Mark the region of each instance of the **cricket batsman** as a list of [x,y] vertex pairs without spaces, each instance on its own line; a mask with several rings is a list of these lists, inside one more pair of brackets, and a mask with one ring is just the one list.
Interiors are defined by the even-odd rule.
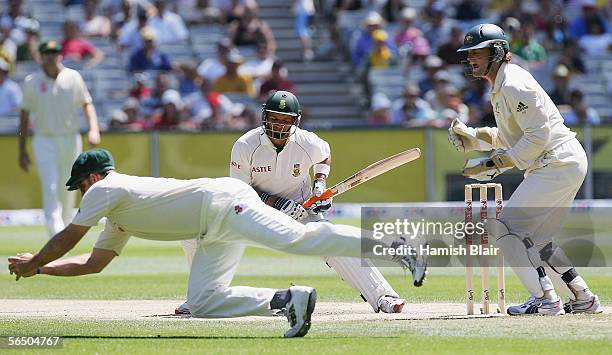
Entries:
[[[300,105],[296,96],[288,91],[276,91],[267,99],[262,110],[262,126],[252,129],[237,140],[232,149],[230,167],[230,176],[243,181],[255,189],[264,203],[303,223],[312,222],[329,223],[322,214],[332,206],[332,198],[318,201],[307,209],[302,206],[303,202],[313,194],[319,196],[326,190],[326,180],[330,173],[331,154],[329,144],[313,133],[299,128],[301,113]],[[369,259],[338,257],[323,257],[326,264],[338,273],[340,277],[361,293],[362,298],[368,302],[375,312],[400,313],[405,303]],[[415,285],[421,285],[425,276],[426,270],[425,266],[416,267],[416,260],[410,260]],[[182,242],[188,259],[195,251],[195,241]],[[186,313],[185,304],[177,309],[177,313]],[[312,168],[315,180],[313,185],[310,174]]]
[[[466,74],[474,78],[487,80],[491,85],[491,99],[497,127],[470,128],[457,119],[453,122],[449,130],[449,139],[459,152],[495,150],[489,158],[468,161],[463,172],[465,176],[481,180],[490,180],[504,171],[514,167],[525,171],[524,179],[507,202],[498,219],[487,219],[487,229],[508,262],[531,296],[524,304],[508,307],[507,312],[511,315],[537,314],[558,315],[566,313],[599,313],[603,311],[599,300],[575,269],[566,255],[554,242],[554,237],[559,233],[574,199],[585,178],[588,163],[585,152],[572,131],[566,127],[557,108],[547,94],[530,73],[519,66],[511,63],[512,55],[509,51],[508,38],[501,28],[493,24],[481,24],[471,28],[465,36],[463,45],[458,51],[467,51]],[[563,305],[557,295],[554,286],[565,291],[569,296],[569,301]]]

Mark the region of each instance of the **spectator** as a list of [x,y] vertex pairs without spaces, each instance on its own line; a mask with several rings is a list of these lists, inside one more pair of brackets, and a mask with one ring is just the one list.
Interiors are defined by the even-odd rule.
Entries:
[[38,47],[40,43],[39,35],[40,25],[38,21],[34,19],[29,19],[23,23],[24,27],[25,37],[25,41],[17,47],[17,52],[16,54],[18,62],[25,61],[34,61],[40,63],[41,59],[38,51]]
[[467,59],[466,52],[456,52],[463,44],[464,34],[462,30],[457,26],[453,26],[450,32],[450,36],[449,40],[441,45],[438,50],[437,55],[443,60],[446,65],[456,65]]
[[394,101],[391,108],[391,122],[395,124],[400,124],[411,127],[422,126],[427,126],[428,122],[434,118],[434,113],[429,104],[424,100],[420,98],[421,92],[417,85],[410,84],[405,87],[402,97]]
[[588,107],[584,101],[584,94],[580,89],[571,90],[569,106],[560,106],[559,109],[566,125],[573,126],[583,124],[599,125],[601,122],[600,117],[596,110],[590,107]]
[[443,63],[442,59],[435,55],[431,55],[426,58],[424,62],[425,76],[419,83],[419,88],[421,93],[426,93],[434,88],[434,77],[437,72],[443,68]]
[[244,59],[238,52],[230,52],[226,58],[226,73],[220,77],[215,81],[213,86],[214,90],[220,93],[227,93],[242,94],[250,96],[254,96],[254,91],[252,79],[248,74],[239,73],[238,68],[244,63]]
[[158,42],[162,44],[169,43],[174,43],[187,40],[189,33],[181,17],[172,11],[167,10],[165,0],[157,0],[153,1],[156,11],[156,15],[149,18],[148,26],[150,26],[156,34],[158,39]]
[[133,19],[123,25],[120,29],[118,35],[118,43],[121,49],[128,49],[132,52],[143,47],[143,40],[141,36],[141,30],[147,27],[148,19],[148,14],[144,8],[138,6],[136,12],[136,19]]
[[510,45],[510,50],[513,54],[522,58],[532,68],[539,67],[545,64],[546,56],[546,52],[543,46],[535,39],[534,32],[534,28],[532,24],[528,23],[521,26],[516,36],[512,38]]
[[245,74],[249,74],[255,81],[260,83],[267,77],[270,75],[275,59],[268,51],[267,46],[258,46],[256,52],[256,59],[246,61],[240,68],[240,72]]
[[476,20],[483,18],[482,14],[483,10],[483,5],[482,1],[476,0],[461,0],[455,7],[455,19],[462,21]]
[[595,0],[581,0],[581,8],[582,14],[574,19],[569,28],[569,35],[574,38],[579,39],[589,33],[589,29],[593,23],[600,23],[603,30],[602,33],[610,33],[608,22],[606,20],[598,11]]
[[131,72],[137,72],[153,70],[162,71],[168,71],[172,69],[170,60],[166,54],[157,49],[155,42],[156,38],[155,33],[150,28],[146,27],[141,30],[141,36],[143,40],[143,48],[136,51],[130,56],[128,70]]
[[[449,84],[449,80],[445,77],[448,75],[446,71],[441,71],[436,74],[436,81],[435,88],[425,94],[425,98],[435,113],[435,121],[432,123],[437,127],[447,127],[451,120],[457,117],[464,122],[468,122],[469,118],[469,109],[462,101],[459,90],[455,87]],[[453,115],[449,110],[454,111]]]
[[85,18],[80,27],[83,35],[93,37],[109,37],[111,29],[111,25],[110,21],[107,17],[103,16],[97,14],[98,0],[84,0],[84,12]]
[[91,43],[80,36],[78,24],[72,21],[66,21],[63,26],[64,38],[62,42],[62,54],[64,60],[71,61],[75,63],[81,63],[86,62],[86,67],[92,67],[100,63],[104,58],[103,52],[94,47]]
[[432,51],[436,52],[440,45],[448,41],[450,35],[450,31],[452,26],[452,22],[446,18],[445,9],[446,5],[441,1],[434,1],[429,9],[431,17],[427,23],[425,23],[422,29],[425,37],[428,41]]
[[0,59],[0,117],[16,115],[18,112],[22,102],[22,93],[19,85],[9,78],[8,75],[10,67],[6,60]]
[[112,4],[107,4],[105,8],[110,13],[109,17],[111,21],[111,28],[110,37],[113,41],[117,41],[119,36],[120,31],[123,26],[133,20],[133,7],[130,0],[120,0],[121,6],[117,9],[113,9]]
[[274,62],[271,73],[268,79],[262,83],[259,94],[259,101],[263,102],[267,99],[272,92],[280,90],[287,91],[295,93],[295,87],[294,83],[287,79],[287,75],[286,70],[282,61],[278,60]]
[[[485,80],[469,80],[464,90],[463,97],[463,101],[468,107],[470,115],[469,120],[465,123],[474,126],[481,126],[483,121],[490,118],[486,117],[491,111],[490,96],[490,92],[488,82]],[[495,125],[494,117],[492,117],[492,125]]]
[[232,48],[232,44],[230,40],[225,38],[217,42],[217,52],[216,58],[208,58],[202,61],[202,63],[198,66],[197,70],[199,75],[203,78],[210,82],[213,82],[220,77],[225,74],[225,58],[229,53]]
[[431,53],[428,41],[424,37],[422,32],[414,23],[417,13],[415,9],[406,7],[402,11],[400,26],[396,32],[394,38],[395,44],[402,54],[405,53],[410,56],[412,62],[422,60]]
[[368,63],[368,67],[373,68],[388,68],[395,63],[395,57],[392,51],[387,44],[388,40],[388,34],[383,30],[375,30],[372,34],[373,46],[369,54]]
[[396,23],[402,20],[402,12],[405,8],[407,1],[401,0],[386,0],[382,6],[379,10],[382,16],[387,23]]
[[225,24],[222,11],[218,8],[214,6],[216,2],[208,0],[183,0],[178,3],[177,9],[179,15],[188,25],[209,24]]
[[139,102],[136,98],[130,97],[124,102],[122,110],[115,110],[111,115],[110,129],[133,131],[144,131],[150,129],[152,124],[141,117],[139,110],[140,106]]
[[[372,37],[373,32],[377,30],[383,29],[383,19],[377,12],[371,11],[363,21],[365,28],[361,33],[356,42],[352,50],[352,64],[357,68],[362,68],[368,64],[367,60],[371,52],[374,45],[374,41]],[[387,44],[390,49],[395,50],[395,48],[389,39],[387,39]]]
[[375,93],[372,98],[371,107],[369,114],[368,121],[370,124],[377,125],[383,125],[391,123],[391,103],[388,97],[383,93]]
[[257,6],[256,0],[217,0],[216,4],[222,12],[225,19],[225,24],[230,24],[235,21],[240,21],[244,16],[247,7],[253,7]]
[[145,117],[149,116],[157,109],[161,108],[162,104],[161,100],[163,93],[170,89],[170,79],[167,73],[163,72],[159,72],[156,77],[154,86],[150,96],[142,101],[142,110]]
[[295,30],[301,42],[303,50],[303,57],[305,61],[310,61],[314,59],[314,52],[312,49],[311,32],[310,34],[309,24],[311,19],[315,14],[316,10],[313,0],[293,0],[293,11],[295,15]]
[[4,60],[9,64],[11,71],[14,67],[16,58],[17,47],[13,41],[8,37],[8,32],[4,31],[0,31],[0,59]]
[[224,122],[228,119],[233,107],[232,103],[226,96],[211,90],[209,82],[205,79],[200,79],[200,83],[199,91],[195,92],[188,96],[185,100],[187,111],[190,115],[190,120],[197,126],[204,128],[218,128],[224,125]]
[[135,73],[133,76],[133,84],[128,93],[129,97],[135,98],[140,101],[150,97],[151,93],[151,89],[148,85],[149,77],[147,73]]
[[612,34],[609,32],[604,32],[603,26],[603,22],[595,20],[589,23],[588,32],[578,40],[578,44],[587,56],[601,56],[610,51],[612,43]]
[[25,32],[23,28],[24,21],[30,19],[23,12],[23,0],[7,0],[8,10],[1,15],[0,20],[0,28],[3,29],[8,30],[8,36],[15,45],[21,45],[25,40]]
[[558,60],[557,64],[563,64],[569,69],[571,73],[575,73],[582,74],[586,73],[586,68],[583,60],[581,55],[578,55],[577,51],[578,49],[576,41],[574,39],[568,38],[563,43],[563,47]]
[[266,21],[259,19],[257,15],[257,6],[245,6],[244,11],[244,15],[240,20],[231,22],[228,29],[228,36],[235,46],[255,46],[253,47],[265,46],[270,54],[274,56],[276,49],[276,42],[272,31]]
[[571,77],[571,73],[565,65],[560,64],[555,67],[551,76],[553,83],[553,89],[550,94],[551,100],[557,105],[566,105],[570,104],[570,92],[569,85]]
[[193,125],[189,122],[184,120],[184,105],[179,93],[175,90],[170,89],[164,92],[161,98],[162,107],[160,112],[155,115],[152,120],[154,129],[165,130],[169,130],[181,128],[193,128]]
[[179,82],[178,86],[178,90],[182,97],[184,97],[199,90],[199,86],[198,83],[199,79],[196,66],[192,61],[183,61],[177,65],[177,67],[179,74],[178,78]]

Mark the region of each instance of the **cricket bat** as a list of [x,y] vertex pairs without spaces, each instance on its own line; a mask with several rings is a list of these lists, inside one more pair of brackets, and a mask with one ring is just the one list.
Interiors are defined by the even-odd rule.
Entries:
[[325,199],[339,195],[371,179],[387,172],[395,168],[415,160],[419,158],[421,153],[419,148],[414,148],[401,152],[381,160],[370,165],[324,191],[320,196],[312,196],[302,204],[306,208],[308,208],[317,201]]

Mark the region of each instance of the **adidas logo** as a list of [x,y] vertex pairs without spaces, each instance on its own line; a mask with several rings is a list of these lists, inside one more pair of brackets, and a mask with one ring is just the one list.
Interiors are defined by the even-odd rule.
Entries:
[[529,108],[528,107],[528,106],[523,103],[519,101],[517,108],[517,112],[519,112],[519,113]]

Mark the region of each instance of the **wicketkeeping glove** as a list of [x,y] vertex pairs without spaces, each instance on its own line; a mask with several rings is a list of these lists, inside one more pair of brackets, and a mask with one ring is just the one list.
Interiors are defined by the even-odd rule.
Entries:
[[494,138],[488,128],[474,128],[466,126],[465,124],[458,119],[454,119],[448,131],[449,132],[448,139],[459,152],[467,152],[477,150],[487,151],[493,149],[492,143]]
[[504,150],[496,150],[490,157],[471,159],[466,162],[463,171],[464,176],[481,181],[489,181],[504,172],[514,167],[514,164],[510,158]]
[[308,216],[307,210],[299,203],[293,200],[280,197],[278,197],[274,203],[273,207],[288,215],[294,219],[298,221],[303,219]]
[[[308,208],[308,212],[314,215],[326,211],[331,208],[332,204],[332,197],[325,199],[317,201]],[[318,179],[314,181],[313,191],[314,196],[321,196],[326,189],[326,181],[323,179]]]

